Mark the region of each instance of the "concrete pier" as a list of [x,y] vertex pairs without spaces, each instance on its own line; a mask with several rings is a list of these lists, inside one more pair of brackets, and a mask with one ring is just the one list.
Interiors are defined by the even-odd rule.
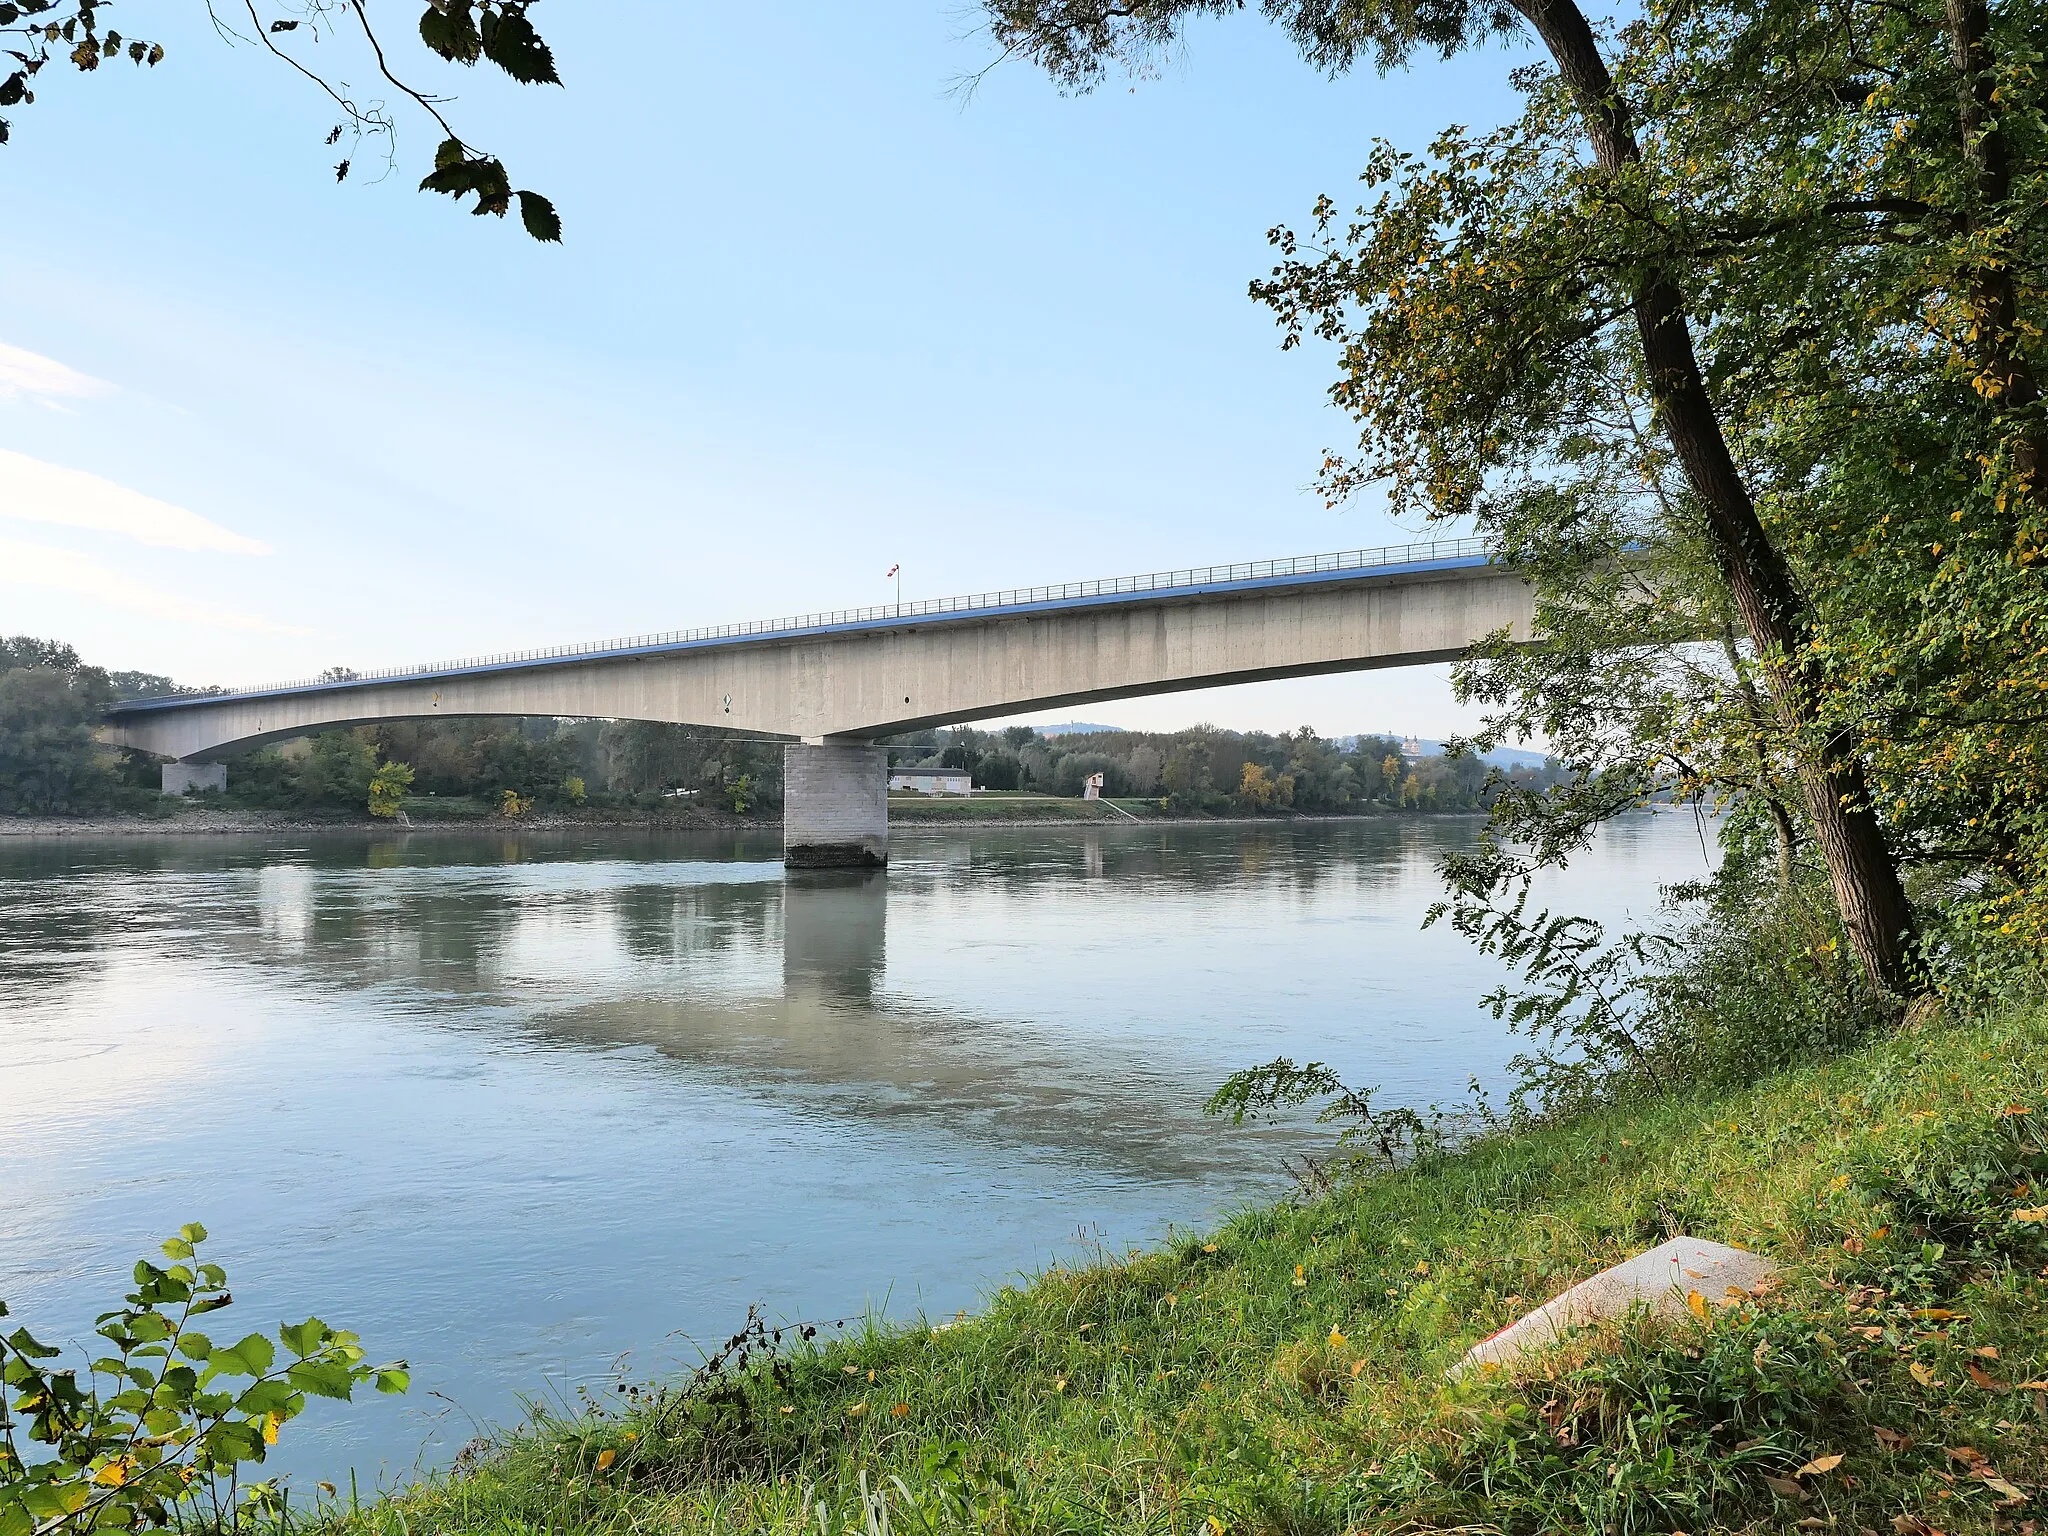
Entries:
[[792,868],[880,868],[888,861],[887,749],[867,743],[826,740],[785,746],[784,771],[785,864]]
[[162,766],[162,794],[168,796],[183,796],[196,792],[209,790],[224,791],[227,783],[226,762],[174,761],[165,762]]

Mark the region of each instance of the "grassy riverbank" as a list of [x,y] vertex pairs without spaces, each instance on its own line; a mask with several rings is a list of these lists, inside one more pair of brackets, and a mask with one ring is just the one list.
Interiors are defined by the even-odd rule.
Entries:
[[[2042,1377],[2048,1373],[2042,1137],[2048,1117],[2048,1010],[1966,1025],[1923,1024],[1850,1056],[1720,1098],[1683,1095],[1506,1138],[1309,1203],[1251,1212],[1215,1232],[1050,1273],[995,1295],[980,1316],[801,1342],[789,1338],[691,1395],[622,1396],[641,1406],[511,1436],[472,1468],[345,1517],[348,1528],[404,1536],[427,1532],[852,1531],[891,1530],[1400,1531],[2018,1530],[2045,1462]],[[1784,1265],[1780,1290],[1663,1332],[1635,1328],[1514,1380],[1447,1382],[1461,1350],[1576,1279],[1662,1240],[1674,1228],[1763,1250]]]

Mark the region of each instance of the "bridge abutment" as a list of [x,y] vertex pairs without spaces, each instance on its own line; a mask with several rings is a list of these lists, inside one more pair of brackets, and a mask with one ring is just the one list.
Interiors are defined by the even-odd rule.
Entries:
[[173,761],[163,763],[161,793],[166,796],[182,796],[206,790],[225,791],[227,771],[225,762]]
[[829,741],[786,745],[784,764],[785,865],[792,868],[880,868],[888,861],[888,749],[866,743]]

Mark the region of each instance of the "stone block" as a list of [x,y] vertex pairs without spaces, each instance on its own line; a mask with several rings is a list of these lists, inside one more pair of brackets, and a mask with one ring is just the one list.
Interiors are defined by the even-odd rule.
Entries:
[[1571,1328],[1617,1319],[1640,1303],[1656,1316],[1670,1317],[1689,1311],[1688,1292],[1698,1292],[1704,1304],[1721,1305],[1732,1290],[1746,1295],[1775,1273],[1775,1265],[1761,1255],[1714,1241],[1680,1236],[1574,1285],[1543,1306],[1474,1346],[1460,1361],[1453,1375],[1477,1368],[1506,1369],[1526,1354],[1557,1342]]

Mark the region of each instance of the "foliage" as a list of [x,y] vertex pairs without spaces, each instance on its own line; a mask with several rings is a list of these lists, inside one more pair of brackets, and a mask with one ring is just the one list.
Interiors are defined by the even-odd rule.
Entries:
[[1411,1155],[1442,1145],[1443,1126],[1406,1107],[1375,1111],[1371,1102],[1380,1089],[1347,1087],[1324,1063],[1312,1062],[1300,1066],[1284,1056],[1267,1064],[1237,1072],[1227,1079],[1203,1107],[1206,1115],[1227,1117],[1233,1127],[1321,1097],[1327,1100],[1317,1115],[1317,1124],[1342,1124],[1335,1149],[1348,1160],[1345,1172],[1355,1172],[1359,1161],[1351,1149],[1363,1141],[1384,1169],[1397,1167]]
[[1515,1102],[1578,1099],[1608,1086],[1622,1070],[1637,1075],[1640,1086],[1661,1093],[1669,1086],[1652,1059],[1640,1032],[1644,996],[1657,967],[1674,959],[1679,946],[1666,935],[1632,932],[1609,944],[1604,926],[1585,917],[1529,910],[1533,868],[1488,849],[1478,854],[1447,854],[1441,863],[1452,899],[1434,904],[1423,919],[1425,928],[1444,918],[1483,954],[1497,956],[1518,975],[1526,991],[1504,983],[1481,1000],[1493,1017],[1537,1041],[1536,1050],[1513,1063],[1521,1076]]
[[532,806],[531,798],[521,796],[515,789],[505,788],[500,792],[498,814],[505,819],[516,819],[524,815]]
[[355,1335],[313,1318],[277,1328],[277,1347],[260,1332],[232,1344],[215,1343],[192,1324],[233,1304],[222,1267],[197,1257],[208,1234],[195,1222],[161,1245],[167,1266],[140,1259],[124,1307],[100,1316],[95,1333],[111,1350],[84,1369],[57,1366],[63,1351],[40,1343],[24,1326],[0,1338],[0,1536],[40,1536],[202,1523],[216,1530],[235,1529],[247,1515],[269,1520],[283,1513],[283,1491],[274,1481],[243,1481],[244,1469],[262,1464],[284,1425],[303,1411],[310,1395],[346,1400],[367,1381],[383,1392],[404,1393],[410,1381],[403,1362],[371,1367]]
[[1111,797],[1165,795],[1169,808],[1179,815],[1291,809],[1311,813],[1357,813],[1383,810],[1472,811],[1484,809],[1506,784],[1541,787],[1562,777],[1555,767],[1496,770],[1468,752],[1429,753],[1410,762],[1397,739],[1371,735],[1331,741],[1305,725],[1292,733],[1232,732],[1205,725],[1175,733],[1099,731],[1048,738],[1027,727],[1010,727],[999,737],[966,726],[898,738],[890,743],[900,766],[967,768],[979,787],[1079,796],[1089,775],[1100,772]]
[[[345,119],[324,136],[330,147],[350,133],[354,147],[334,168],[336,181],[345,180],[367,141],[394,163],[396,123],[381,101],[359,99],[345,82],[332,80],[307,61],[310,49],[291,51],[299,35],[332,46],[357,33],[363,65],[433,122],[441,134],[433,166],[419,187],[458,199],[475,195],[474,214],[504,217],[516,198],[524,230],[537,241],[560,242],[562,225],[551,201],[534,191],[513,189],[502,160],[466,144],[441,111],[447,95],[415,87],[393,72],[388,49],[363,5],[339,0],[309,0],[293,15],[265,21],[250,0],[244,0],[250,36],[241,35],[227,15],[209,12],[224,40],[258,45],[324,93]],[[164,46],[102,26],[101,15],[115,0],[0,0],[0,48],[15,67],[0,79],[0,110],[35,103],[37,78],[53,63],[67,63],[83,75],[126,57],[134,66],[154,68],[165,59]],[[416,27],[420,41],[442,60],[469,67],[484,59],[522,84],[561,84],[552,54],[528,17],[535,0],[428,0]],[[8,143],[12,125],[0,117],[0,144]]]
[[752,802],[752,787],[750,775],[743,773],[725,786],[728,803],[734,814],[744,814],[750,809]]
[[[617,1407],[504,1435],[473,1468],[338,1518],[341,1536],[567,1530],[598,1536],[653,1530],[1054,1532],[1494,1530],[1508,1534],[1783,1530],[1812,1519],[1833,1530],[2018,1530],[2048,1447],[2036,1400],[2048,1371],[2048,1219],[2033,1192],[2047,1175],[2048,1021],[2037,999],[2027,1010],[1962,1025],[1935,1020],[1750,1088],[1721,1092],[1680,1077],[1667,1093],[1508,1132],[1339,1186],[1326,1197],[1243,1211],[1215,1233],[1176,1232],[1153,1252],[1098,1249],[993,1295],[979,1316],[871,1324],[752,1357],[716,1413],[664,1414],[660,1388],[613,1393]],[[1781,1265],[1776,1289],[1663,1326],[1637,1322],[1573,1339],[1526,1370],[1481,1378],[1447,1375],[1465,1349],[1569,1285],[1676,1231],[1752,1246]]]
[[368,809],[371,815],[382,818],[396,818],[401,811],[406,794],[414,778],[413,769],[403,762],[387,761],[379,766],[371,777],[368,792]]
[[[145,798],[130,781],[132,764],[123,755],[97,744],[93,736],[105,706],[120,694],[120,685],[103,670],[86,665],[70,645],[23,635],[0,639],[0,813],[40,815],[82,813],[154,802],[154,785]],[[132,682],[137,674],[120,675]]]

